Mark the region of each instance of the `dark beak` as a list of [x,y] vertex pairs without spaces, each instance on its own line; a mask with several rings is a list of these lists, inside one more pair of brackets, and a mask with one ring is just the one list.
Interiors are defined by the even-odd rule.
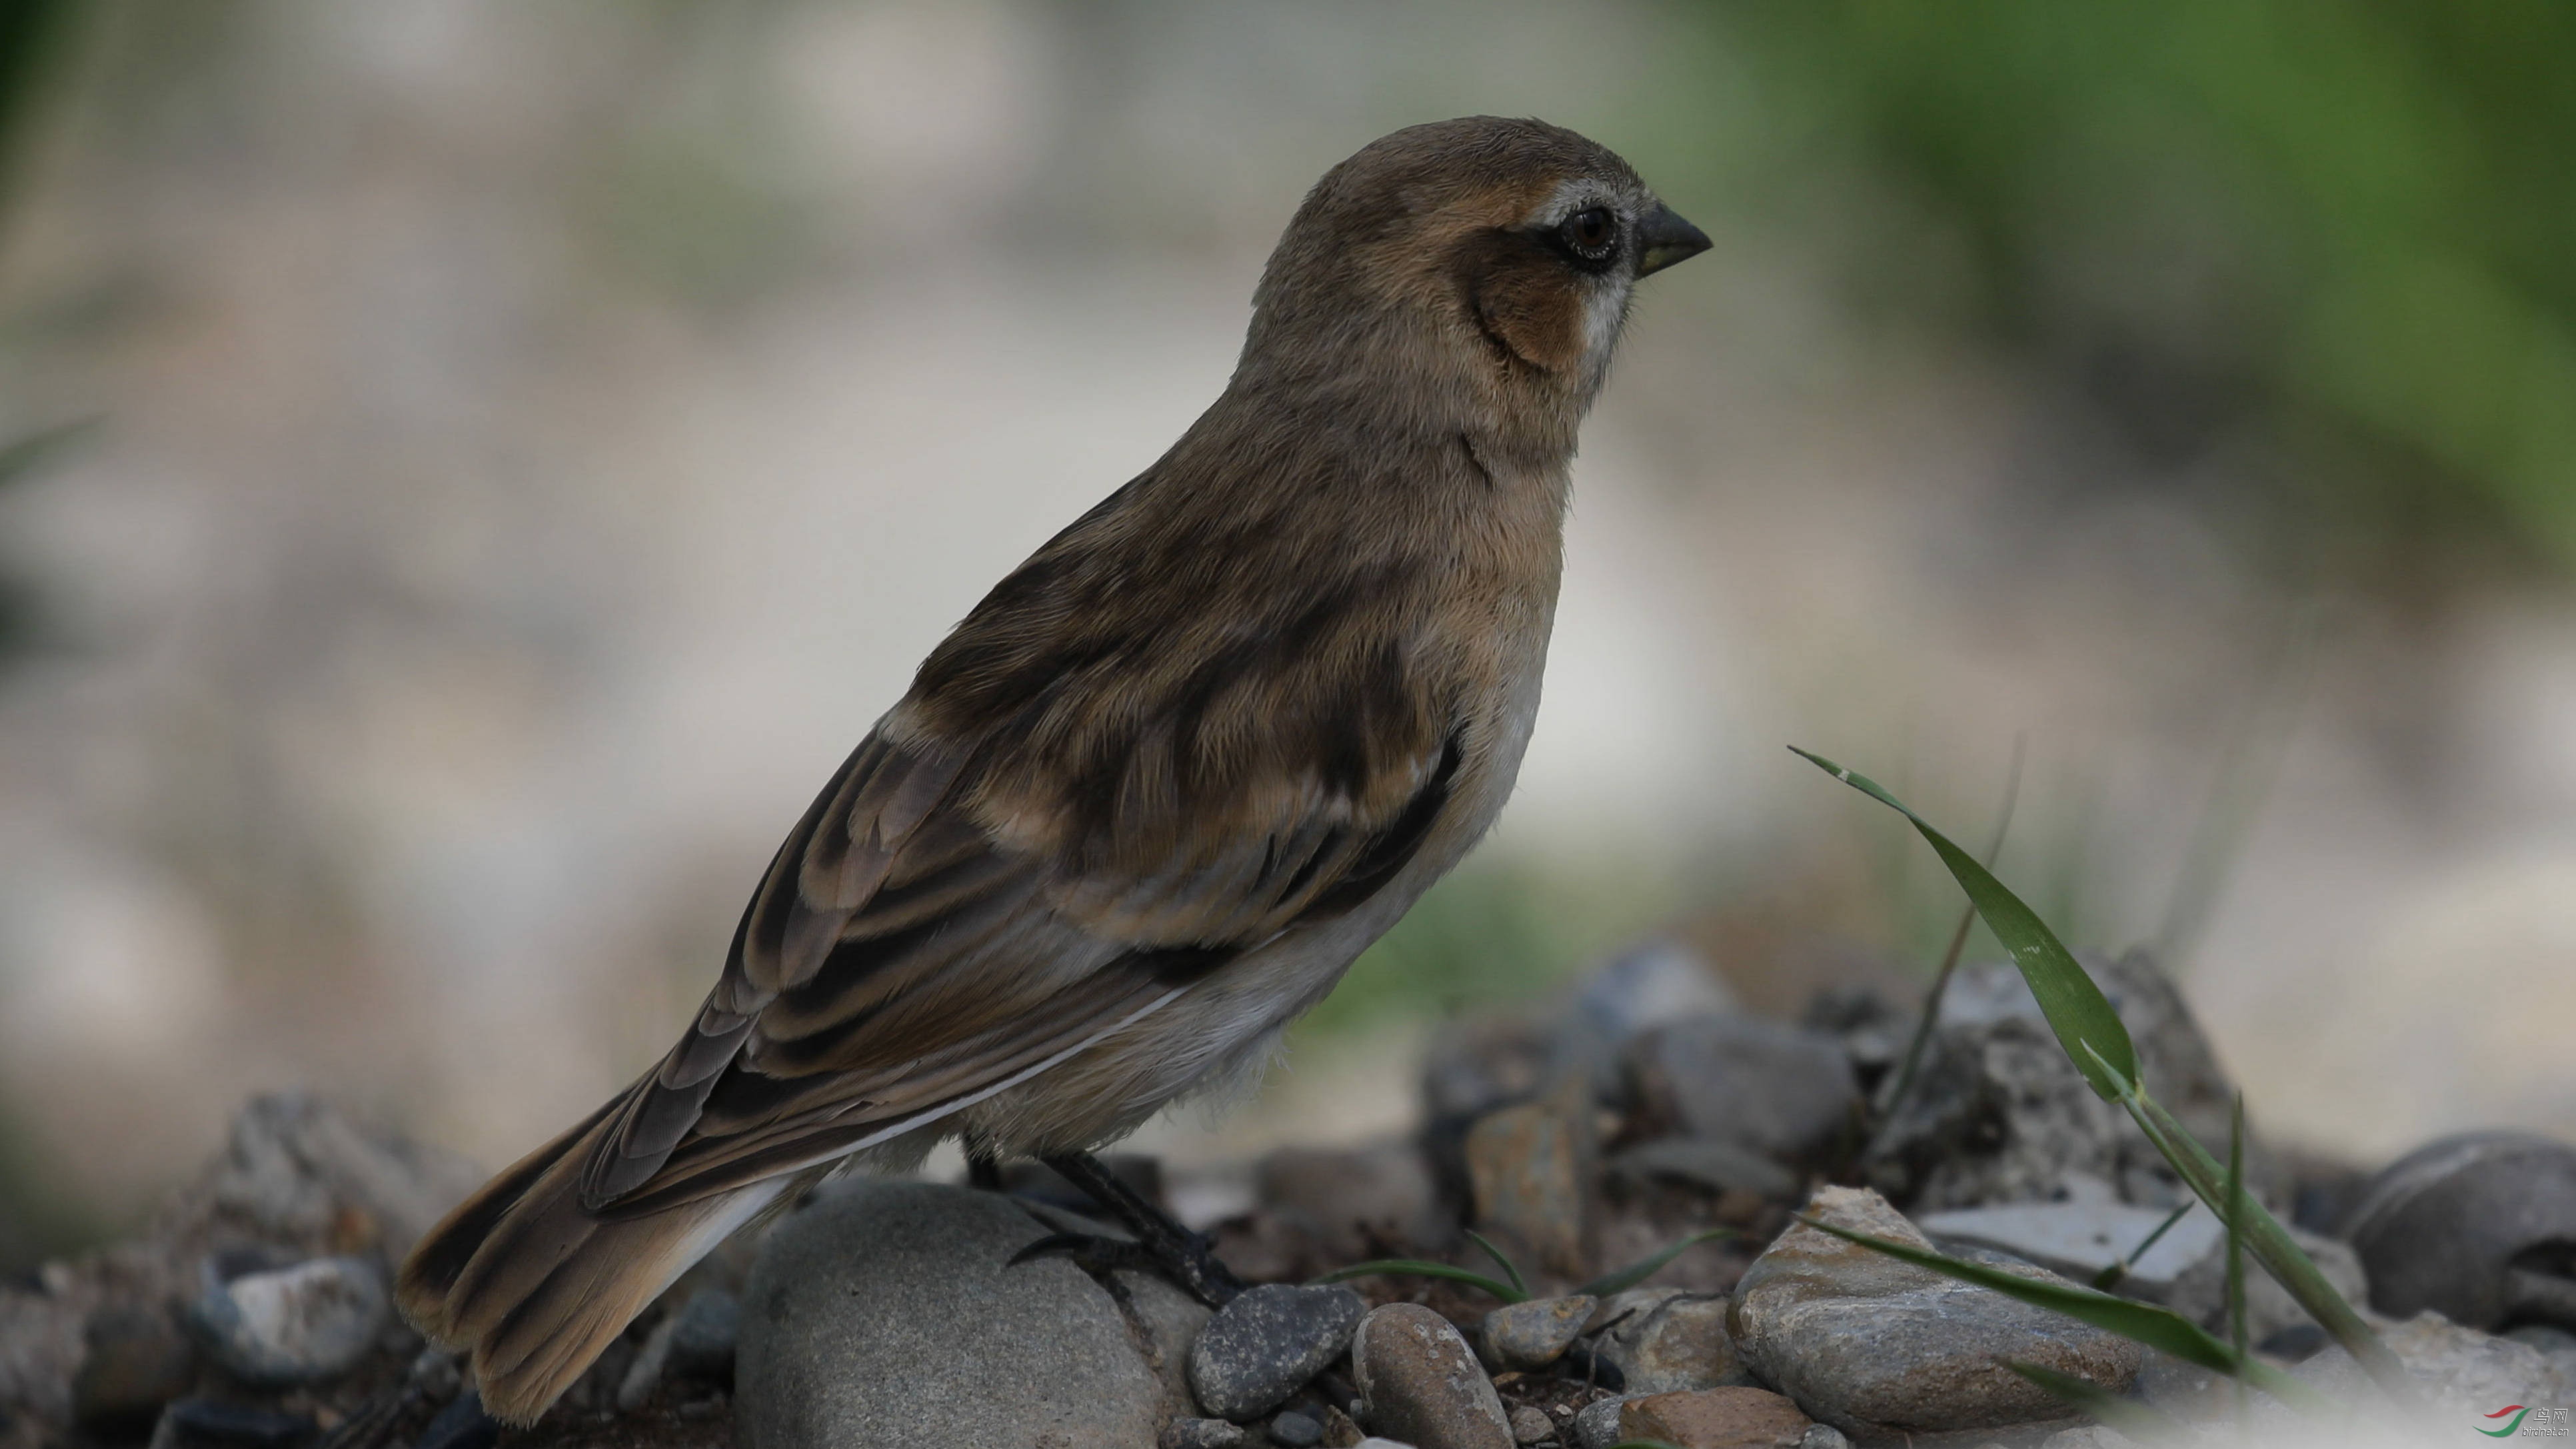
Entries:
[[1646,276],[1708,250],[1713,243],[1701,230],[1660,202],[1642,222],[1639,233],[1640,253],[1636,276]]

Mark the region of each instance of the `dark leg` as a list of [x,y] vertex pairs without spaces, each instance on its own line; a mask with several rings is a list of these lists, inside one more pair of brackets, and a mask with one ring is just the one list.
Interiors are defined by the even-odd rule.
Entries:
[[1022,1249],[1015,1262],[1046,1254],[1063,1254],[1087,1265],[1095,1261],[1106,1267],[1151,1267],[1209,1306],[1220,1307],[1243,1291],[1244,1286],[1214,1254],[1208,1239],[1187,1229],[1129,1187],[1087,1153],[1042,1159],[1047,1165],[1090,1196],[1136,1236],[1136,1243],[1125,1244],[1073,1234],[1057,1234]]
[[970,1131],[963,1135],[962,1143],[968,1163],[967,1185],[974,1189],[997,1192],[1002,1190],[1003,1182],[999,1154],[980,1133]]

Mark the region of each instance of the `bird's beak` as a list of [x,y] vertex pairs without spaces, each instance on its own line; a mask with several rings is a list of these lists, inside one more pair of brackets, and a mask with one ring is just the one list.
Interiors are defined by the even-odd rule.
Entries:
[[1639,231],[1640,255],[1637,276],[1643,277],[1708,250],[1712,244],[1706,234],[1659,201],[1654,210],[1644,219]]

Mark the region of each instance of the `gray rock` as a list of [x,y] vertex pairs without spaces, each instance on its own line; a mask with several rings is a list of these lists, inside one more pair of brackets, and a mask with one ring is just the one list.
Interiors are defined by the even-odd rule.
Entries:
[[1052,1257],[1008,1267],[1011,1255],[1050,1231],[1098,1231],[1096,1225],[992,1194],[926,1183],[862,1180],[833,1185],[771,1231],[744,1287],[736,1367],[735,1432],[745,1449],[867,1449],[886,1444],[1046,1444],[1064,1449],[1131,1449],[1154,1442],[1159,1426],[1187,1408],[1181,1350],[1207,1315],[1162,1279],[1119,1273],[1127,1305],[1070,1263]]
[[1632,1179],[1659,1179],[1686,1183],[1708,1192],[1743,1191],[1779,1201],[1795,1201],[1803,1185],[1798,1174],[1754,1150],[1730,1143],[1675,1137],[1634,1144],[1615,1153],[1606,1165],[1612,1173]]
[[[2170,1207],[2189,1193],[2121,1109],[2096,1097],[2066,1057],[2017,969],[2004,961],[1962,966],[1949,990],[1913,1091],[1872,1143],[1864,1166],[1875,1186],[1907,1198],[1918,1211],[2055,1199],[2072,1173],[2109,1183],[2120,1200],[2147,1207]],[[2085,953],[2082,959],[2133,1035],[2146,1085],[2203,1143],[2226,1143],[2232,1090],[2179,993],[2145,953],[2135,951],[2114,962]],[[2258,1197],[2270,1200],[2277,1171],[2257,1140],[2247,1153],[2248,1175]]]
[[[1919,1224],[1935,1241],[1995,1249],[2084,1283],[2130,1254],[2163,1224],[2169,1212],[2111,1202],[2106,1188],[2056,1203],[2025,1203],[1926,1214]],[[2225,1233],[2214,1214],[2197,1205],[2166,1230],[2113,1287],[2123,1295],[2164,1305],[2214,1331],[2225,1319]],[[2244,1271],[2250,1339],[2257,1341],[2310,1320],[2287,1291],[2249,1259]],[[2349,1245],[2292,1227],[2286,1229],[2334,1287],[2350,1301],[2361,1302],[2369,1291],[2358,1256]]]
[[2368,1270],[2373,1307],[2402,1317],[2429,1310],[2471,1328],[2494,1329],[2511,1322],[2540,1321],[2576,1328],[2576,1269],[2566,1245],[2576,1242],[2576,1147],[2526,1133],[2483,1133],[2441,1140],[2418,1149],[2383,1171],[2365,1191],[2346,1232]]
[[1681,1135],[1733,1145],[1789,1163],[1820,1159],[1857,1131],[1861,1103],[1853,1067],[1838,1037],[1746,1015],[1715,1013],[1669,1022],[1639,1036],[1627,1046],[1624,1061],[1633,1102],[1645,1121]]
[[1533,1300],[1496,1309],[1486,1315],[1479,1326],[1478,1343],[1481,1359],[1496,1370],[1538,1371],[1555,1362],[1582,1331],[1599,1303],[1593,1296],[1579,1295]]
[[1630,1439],[1690,1446],[1694,1449],[1797,1449],[1812,1424],[1809,1417],[1786,1397],[1759,1387],[1731,1387],[1705,1390],[1680,1391],[1629,1398],[1621,1408],[1620,1431]]
[[1498,1396],[1463,1337],[1445,1318],[1420,1304],[1398,1303],[1377,1307],[1363,1319],[1352,1343],[1354,1373],[1364,1406],[1364,1420],[1373,1431],[1425,1449],[1513,1449],[1510,1425]]
[[308,1415],[279,1412],[208,1397],[178,1400],[169,1405],[154,1428],[149,1449],[297,1449],[318,1437],[318,1423]]
[[1843,1432],[1830,1425],[1819,1423],[1810,1425],[1799,1442],[1799,1449],[1850,1449],[1851,1441]]
[[1194,1417],[1181,1417],[1173,1420],[1164,1427],[1156,1441],[1157,1449],[1242,1449],[1253,1442],[1249,1430],[1223,1419]]
[[1582,1449],[1610,1449],[1621,1440],[1620,1411],[1624,1398],[1610,1397],[1598,1400],[1578,1412],[1573,1421],[1573,1433],[1576,1444]]
[[1616,1295],[1595,1312],[1594,1355],[1619,1369],[1626,1394],[1639,1395],[1753,1384],[1734,1345],[1729,1326],[1728,1298],[1671,1289],[1639,1289]]
[[[2429,1311],[2402,1323],[2377,1325],[2383,1342],[2435,1397],[2458,1408],[2474,1407],[2482,1413],[2504,1403],[2563,1405],[2576,1395],[2576,1383],[2548,1356],[2529,1345],[2456,1325]],[[2351,1403],[2379,1400],[2360,1366],[2340,1345],[2325,1349],[2292,1369],[2291,1374],[2319,1387],[2333,1401]]]
[[1522,1405],[1512,1408],[1508,1416],[1514,1443],[1522,1445],[1534,1445],[1551,1438],[1556,1426],[1545,1412],[1529,1405]]
[[1552,1100],[1507,1107],[1477,1119],[1467,1132],[1463,1150],[1477,1225],[1532,1257],[1546,1270],[1572,1277],[1584,1269],[1589,1196],[1585,1190],[1589,1098],[1576,1101]]
[[1271,1443],[1286,1449],[1310,1449],[1322,1443],[1325,1431],[1322,1422],[1311,1416],[1293,1411],[1287,1411],[1274,1416],[1266,1430]]
[[1188,1354],[1188,1381],[1200,1407],[1211,1415],[1240,1422],[1255,1419],[1281,1404],[1346,1350],[1367,1305],[1354,1290],[1337,1285],[1304,1287],[1266,1283],[1252,1288],[1230,1301],[1199,1332]]
[[[2073,1320],[1900,1262],[1800,1224],[1782,1235],[1751,1265],[1737,1286],[1730,1323],[1736,1347],[1752,1370],[1815,1418],[1862,1439],[2063,1421],[2068,1412],[2054,1397],[2002,1367],[1998,1359],[2019,1359],[2123,1393],[2138,1374],[2142,1353],[2131,1343]],[[1854,1230],[1927,1248],[1928,1239],[1872,1191],[1826,1187],[1808,1203],[1808,1215]],[[2056,1278],[2036,1267],[2006,1269],[2040,1280]]]
[[351,1258],[319,1258],[279,1270],[249,1273],[223,1280],[210,1263],[203,1292],[190,1309],[191,1324],[219,1367],[247,1384],[274,1389],[315,1383],[347,1370],[363,1357],[392,1319],[388,1294],[373,1262]]

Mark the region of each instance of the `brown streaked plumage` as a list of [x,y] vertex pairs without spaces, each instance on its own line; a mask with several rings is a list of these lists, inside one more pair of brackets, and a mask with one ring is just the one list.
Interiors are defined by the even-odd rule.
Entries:
[[857,1155],[898,1162],[957,1132],[999,1151],[1058,1157],[1112,1141],[1191,1087],[1259,1065],[1283,1029],[1488,829],[1511,787],[1529,734],[1558,586],[1567,479],[1578,424],[1601,384],[1637,277],[1707,246],[1607,149],[1537,121],[1472,118],[1400,130],[1332,169],[1305,200],[1263,274],[1243,355],[1225,392],[1162,459],[1052,540],[996,587],[942,644],[789,835],[744,916],[718,982],[681,1043],[619,1098],[492,1181],[426,1238],[399,1275],[402,1309],[434,1341],[469,1349],[487,1409],[506,1420],[532,1420],[675,1275],[802,1177]]

